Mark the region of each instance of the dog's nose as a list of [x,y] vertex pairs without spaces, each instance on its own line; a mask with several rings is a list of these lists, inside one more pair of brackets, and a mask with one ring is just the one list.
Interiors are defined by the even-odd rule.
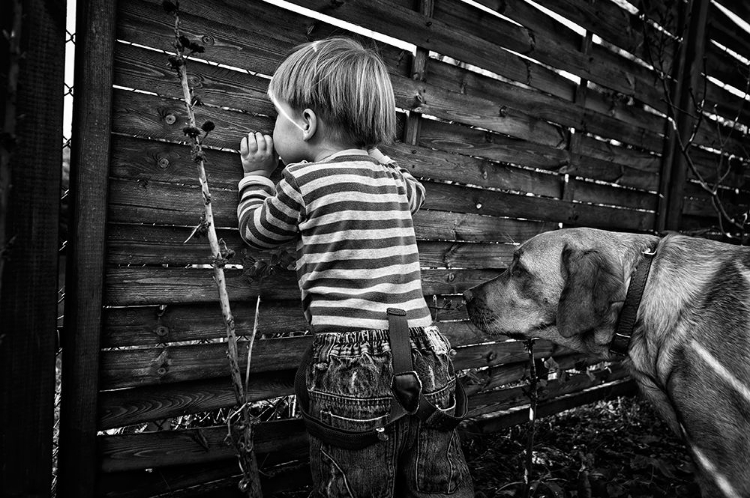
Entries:
[[466,302],[470,302],[473,298],[473,293],[470,291],[472,290],[466,290],[463,294],[464,298]]

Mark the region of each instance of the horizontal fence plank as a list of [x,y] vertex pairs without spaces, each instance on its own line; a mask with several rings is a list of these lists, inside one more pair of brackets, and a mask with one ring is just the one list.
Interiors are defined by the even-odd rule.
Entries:
[[[712,185],[719,181],[723,186],[748,191],[750,191],[750,169],[748,161],[735,156],[731,157],[726,154],[722,155],[698,148],[693,146],[689,151],[689,156],[700,178]],[[688,168],[688,179],[693,180],[699,180],[699,177],[693,172],[692,168]]]
[[[105,350],[101,352],[100,386],[104,390],[159,384],[166,384],[221,377],[226,376],[228,365],[226,357],[228,348],[222,341],[206,344],[175,345],[167,344],[151,347]],[[254,341],[250,373],[277,371],[296,368],[305,350],[312,341],[311,335],[277,339],[266,338]],[[488,367],[520,362],[528,356],[523,343],[511,341],[498,343],[488,343],[456,347],[453,362],[457,369]],[[563,353],[568,350],[541,340],[535,348],[535,357],[544,357]],[[240,367],[243,372],[246,367],[247,353],[250,341],[238,341]]]
[[[216,302],[200,303],[180,303],[167,306],[142,306],[104,309],[103,322],[102,347],[109,348],[128,346],[143,346],[223,338],[226,332],[222,316],[216,314],[220,303]],[[436,322],[440,322],[441,331],[450,339],[452,345],[461,346],[485,341],[469,323],[462,296],[434,296],[424,296]],[[303,315],[301,303],[297,300],[276,301],[264,301],[260,303],[257,336],[270,338],[301,334],[309,327]],[[238,337],[248,336],[252,333],[255,316],[255,301],[234,301],[230,303]]]
[[[187,111],[183,101],[120,89],[115,89],[113,93],[113,132],[130,136],[138,136],[180,143],[187,142],[183,130],[188,124]],[[216,127],[205,141],[206,146],[227,148],[238,150],[240,141],[244,133],[251,131],[261,131],[268,133],[272,132],[274,123],[271,117],[255,114],[245,113],[209,106],[200,106],[195,108],[195,118],[199,127],[206,121],[212,121]]]
[[[138,265],[151,264],[168,264],[174,266],[184,266],[190,264],[205,264],[211,262],[210,249],[205,239],[189,238],[193,229],[188,227],[168,227],[133,225],[110,225],[107,244],[108,262],[118,264]],[[417,241],[421,266],[435,268],[495,268],[504,269],[509,265],[516,246],[511,244],[499,244],[432,241]],[[270,263],[269,253],[246,250],[237,230],[217,230],[217,236],[225,243],[227,248],[237,253],[228,262],[233,263],[243,263],[249,258]],[[294,258],[294,249],[290,248],[290,258]]]
[[[466,391],[471,400],[470,405],[475,408],[487,404],[484,399],[495,396],[493,393],[519,387],[519,381],[523,381],[525,386],[529,376],[529,361],[504,366],[492,367],[478,371],[470,371],[469,380],[464,382]],[[593,358],[584,354],[563,350],[558,354],[548,358],[543,355],[535,359],[536,363],[542,360],[545,364],[550,358],[554,359],[555,367],[560,375],[568,375],[568,372],[563,373],[564,370],[575,370],[582,371],[603,362],[599,359]],[[535,341],[535,346],[539,341]]]
[[[503,342],[496,342],[472,345],[455,348],[456,354],[451,358],[456,369],[461,370],[472,368],[494,367],[527,362],[529,357],[525,341],[507,340]],[[551,356],[570,354],[571,350],[544,340],[537,340],[534,345],[534,358],[547,358]]]
[[[226,426],[195,429],[173,430],[135,434],[107,436],[100,436],[98,441],[101,469],[104,473],[176,465],[186,465],[228,459],[234,457],[234,449],[226,439]],[[255,426],[255,452],[284,451],[306,448],[307,436],[300,418],[261,423]],[[624,380],[613,374],[614,379],[604,383],[590,382],[596,386],[571,394],[564,394],[560,396],[538,404],[538,417],[548,416],[570,407],[592,402],[605,397],[632,394],[634,387],[633,380]],[[469,435],[495,431],[503,427],[520,423],[528,414],[519,406],[489,419],[468,420],[462,424],[462,433]]]
[[[236,493],[242,474],[236,458],[212,462],[107,473],[102,473],[98,476],[96,496],[107,498],[148,498],[159,497],[204,498],[208,495],[215,496],[230,496]],[[286,455],[288,459],[293,458],[289,463],[280,467],[278,459],[272,454],[261,455],[263,462],[259,475],[264,496],[279,496],[282,491],[296,491],[310,484],[310,471],[305,448]]]
[[[731,122],[737,122],[742,125],[746,126],[750,125],[750,107],[743,98],[721,87],[709,80],[706,84],[705,99],[704,108],[715,112]],[[747,152],[743,155],[747,156]],[[741,91],[744,91],[744,87]]]
[[[740,60],[723,49],[709,42],[706,47],[706,54],[704,74],[719,81],[724,85],[728,85],[741,91],[745,90],[748,84],[746,68]],[[707,29],[710,37],[711,31],[710,25]]]
[[[712,4],[709,7],[709,21],[708,25],[710,37],[723,46],[731,48],[734,52],[747,59],[750,59],[750,42],[747,37],[747,33],[738,23],[733,20],[719,8]],[[727,6],[731,12],[734,2]],[[750,11],[747,5],[744,8]],[[747,16],[743,19],[747,20]]]
[[[213,270],[209,268],[129,268],[109,268],[105,277],[105,306],[159,305],[185,303],[198,303],[215,302],[218,294],[213,278]],[[259,294],[264,301],[299,299],[299,291],[294,271],[279,271],[260,282],[247,278],[240,269],[225,269],[228,293],[231,300],[254,300]],[[422,285],[425,295],[440,294],[459,294],[471,287],[475,286],[500,274],[499,270],[426,269],[422,271]]]
[[564,133],[557,127],[540,118],[535,117],[518,109],[519,105],[509,105],[505,102],[485,99],[479,97],[457,92],[452,92],[438,86],[408,78],[394,78],[393,83],[397,106],[403,107],[409,110],[451,121],[462,123],[517,137],[523,137],[530,141],[554,147],[565,140]]
[[[580,0],[562,0],[543,5],[547,8],[566,19],[573,24],[592,32],[623,50],[644,59],[644,38],[642,28],[642,21],[612,1],[603,1],[592,3]],[[546,27],[550,25],[532,21],[543,16],[541,12],[520,1],[510,1],[510,7],[503,8],[502,13],[522,24],[537,30],[541,27]],[[478,0],[484,5],[490,6],[493,2],[487,0]],[[573,48],[581,45],[572,43]],[[558,34],[557,39],[563,38]],[[622,28],[627,25],[629,29]]]
[[[102,472],[113,472],[176,465],[182,465],[230,459],[235,456],[234,448],[228,439],[226,426],[134,434],[109,436],[99,436],[98,441],[100,468]],[[257,453],[265,453],[284,450],[307,449],[308,439],[301,419],[286,420],[258,423],[254,429],[254,448]]]
[[[440,0],[435,2],[434,18],[457,32],[475,35],[493,45],[514,51],[541,63],[570,73],[626,95],[633,96],[657,109],[663,107],[658,87],[654,83],[654,77],[645,66],[618,54],[600,45],[593,44],[588,54],[581,53],[582,37],[563,24],[539,10],[515,1],[512,9],[506,9],[507,3],[503,3],[500,9],[520,25],[516,25],[468,4]],[[621,12],[625,12],[609,2],[596,2],[613,6]],[[586,9],[588,4],[571,0]]]
[[[257,114],[273,115],[274,108],[267,96],[269,78],[206,63],[202,61],[188,59],[187,70],[190,82],[203,105],[218,107],[229,107],[234,110]],[[114,84],[123,87],[141,90],[176,99],[183,99],[182,89],[178,76],[168,63],[169,54],[121,42],[115,45],[114,59],[115,63]],[[169,39],[165,33],[161,43]],[[172,47],[166,46],[167,51]]]
[[[458,93],[475,96],[485,100],[496,102],[506,108],[522,110],[526,114],[581,131],[585,131],[624,142],[644,148],[660,151],[663,131],[665,124],[663,119],[655,114],[633,106],[615,106],[611,100],[605,104],[603,95],[598,97],[595,88],[587,91],[587,107],[591,98],[595,105],[599,101],[599,111],[585,108],[568,100],[509,83],[434,59],[428,59],[425,70],[425,79],[434,85]],[[526,139],[535,140],[533,134]]]
[[463,189],[453,185],[437,184],[426,184],[427,196],[425,207],[432,208],[452,205],[454,211],[473,212],[494,216],[505,216],[547,221],[554,221],[573,225],[617,229],[629,229],[639,231],[649,230],[654,225],[654,214],[624,209],[616,209],[588,204],[564,201],[542,197],[509,194],[481,189]]
[[[218,298],[212,303],[180,303],[162,308],[157,306],[145,306],[122,308],[104,308],[102,347],[109,348],[127,346],[140,346],[223,338],[226,334],[223,317],[216,311],[220,310]],[[262,300],[259,309],[257,335],[261,336],[288,335],[295,332],[304,332],[308,326],[299,300],[271,301]],[[255,317],[255,300],[233,301],[230,304],[235,323],[236,332],[239,337],[247,336],[252,333]]]
[[[203,44],[206,48],[200,59],[267,76],[271,76],[280,63],[295,46],[317,39],[322,39],[334,35],[352,34],[339,27],[263,2],[246,2],[239,0],[229,0],[222,3],[221,7],[190,0],[186,0],[180,4],[181,31],[191,39]],[[171,15],[165,13],[159,0],[130,0],[118,3],[118,39],[161,50],[173,51],[173,20]],[[378,51],[390,68],[400,67],[398,74],[408,74],[410,63],[403,50],[384,44],[378,44]]]
[[641,160],[631,151],[624,149],[621,156],[615,153],[617,149],[609,146],[609,153],[603,158],[598,150],[595,157],[581,154],[575,154],[563,149],[543,146],[505,137],[482,130],[435,121],[424,120],[420,132],[420,145],[456,153],[482,157],[496,161],[508,162],[555,172],[564,173],[640,189],[653,190],[658,189],[658,158],[654,161],[654,156],[649,156],[647,161]]
[[[160,347],[105,350],[101,352],[100,385],[102,390],[208,379],[226,376],[228,371],[227,348],[226,343],[179,345],[164,345]],[[265,372],[274,372],[297,368],[305,350],[313,340],[311,336],[277,339],[260,339],[253,342],[252,358],[250,368],[250,373]],[[246,369],[249,341],[238,341],[238,355],[242,373]]]
[[[571,394],[609,382],[626,378],[628,374],[628,370],[621,365],[615,365],[604,369],[589,371],[583,373],[563,376],[557,379],[540,383],[537,394],[539,402],[550,401],[561,396]],[[525,385],[504,389],[485,392],[469,398],[470,412],[466,415],[471,418],[489,413],[512,409],[529,403],[529,386]]]
[[[592,403],[597,401],[611,399],[621,396],[627,396],[635,394],[637,390],[635,382],[630,379],[625,380],[618,380],[587,389],[581,392],[567,395],[539,404],[536,413],[538,418],[549,416],[574,407]],[[461,435],[466,438],[479,437],[484,434],[490,434],[512,426],[519,425],[529,420],[528,406],[520,406],[513,409],[501,412],[492,417],[477,419],[471,419],[461,426],[460,431]]]
[[[650,229],[654,223],[654,214],[624,209],[619,209],[542,197],[538,197],[425,181],[426,197],[424,208],[456,212],[508,217],[516,217],[540,221],[557,222],[602,228],[618,228],[642,231]],[[202,200],[198,187],[167,184],[147,181],[125,181],[114,179],[110,182],[110,198],[108,218],[111,222],[134,223],[155,223],[194,226],[199,223],[203,211]],[[211,192],[216,227],[236,227],[237,191],[213,188]],[[612,188],[600,203],[616,204],[616,195],[625,193]]]
[[413,217],[416,235],[418,239],[446,240],[455,241],[493,242],[519,244],[538,234],[558,228],[557,224],[553,222],[519,220],[466,213],[460,213],[440,211],[433,211],[424,209],[417,212]]
[[601,140],[585,134],[581,139],[579,153],[585,156],[611,162],[619,167],[623,165],[639,169],[645,172],[650,172],[658,175],[661,170],[661,156],[648,151],[642,151],[616,145],[608,141]]
[[[158,385],[150,384],[128,388],[122,388],[100,392],[99,407],[99,429],[101,430],[198,413],[235,406],[236,402],[234,391],[227,373],[228,366],[224,363],[217,371],[220,376]],[[523,343],[506,342],[476,347],[458,348],[454,364],[458,368],[473,368],[491,366],[480,374],[461,377],[473,405],[488,404],[480,398],[474,398],[499,387],[522,380],[528,373],[528,354]],[[251,375],[248,390],[249,401],[257,401],[292,395],[295,368],[270,372],[258,372]],[[591,363],[583,356],[542,341],[537,344],[535,358],[554,357],[559,368],[582,368]],[[451,339],[455,338],[455,330],[441,325],[441,330]]]
[[[434,150],[423,146],[396,143],[390,146],[381,147],[381,150],[417,177],[436,180],[453,181],[484,187],[527,192],[554,197],[560,194],[559,177],[521,168],[517,168],[464,154],[457,154],[447,151]],[[160,182],[197,187],[196,170],[187,145],[119,135],[113,135],[115,146],[110,173],[114,178],[138,180],[145,189],[144,182]],[[238,153],[215,150],[206,150],[207,159],[206,170],[210,187],[236,190],[237,184],[242,177],[242,170]],[[277,170],[274,180],[280,179],[280,171]]]
[[[190,145],[153,140],[122,135],[112,134],[112,154],[110,164],[110,175],[115,178],[145,182],[159,182],[194,186],[198,185],[197,169],[192,159]],[[237,184],[242,176],[242,168],[238,153],[207,149],[206,154],[207,161],[205,167],[209,188],[237,189]]]
[[[223,408],[236,406],[237,402],[230,377],[228,376],[177,383],[167,386],[149,386],[100,392],[98,409],[99,413],[98,429],[103,430],[158,420],[211,411]],[[295,369],[267,373],[257,373],[250,376],[246,391],[250,402],[294,394],[293,389]]]

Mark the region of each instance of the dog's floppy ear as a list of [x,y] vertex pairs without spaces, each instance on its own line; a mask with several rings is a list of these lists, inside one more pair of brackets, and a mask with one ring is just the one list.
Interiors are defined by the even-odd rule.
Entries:
[[598,251],[577,249],[566,245],[562,252],[562,271],[565,284],[558,304],[557,321],[557,328],[561,335],[567,338],[598,328],[606,319],[609,313],[611,303],[623,285],[622,277],[618,273],[614,264]]

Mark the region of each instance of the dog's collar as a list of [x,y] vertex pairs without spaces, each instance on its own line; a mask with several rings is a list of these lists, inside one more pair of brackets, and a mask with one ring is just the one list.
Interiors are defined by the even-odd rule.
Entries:
[[624,305],[619,317],[614,337],[610,345],[610,352],[620,356],[625,356],[627,354],[632,333],[635,325],[637,313],[642,297],[645,286],[656,251],[656,243],[642,253],[644,257],[640,260],[632,277],[628,288]]

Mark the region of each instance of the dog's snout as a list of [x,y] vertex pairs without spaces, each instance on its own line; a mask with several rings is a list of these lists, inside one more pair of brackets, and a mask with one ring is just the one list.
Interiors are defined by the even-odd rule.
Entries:
[[463,294],[464,298],[467,303],[473,300],[473,294],[471,290],[466,290]]

